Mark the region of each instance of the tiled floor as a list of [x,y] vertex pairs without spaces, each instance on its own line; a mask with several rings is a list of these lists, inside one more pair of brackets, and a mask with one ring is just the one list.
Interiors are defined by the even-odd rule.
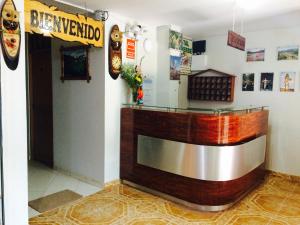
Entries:
[[116,224],[120,225],[129,224],[139,225],[143,224],[152,225],[162,225],[166,224],[171,225],[177,224],[190,225],[210,225],[214,224],[223,225],[240,224],[251,225],[300,225],[300,184],[278,177],[270,176],[264,183],[240,202],[230,209],[223,212],[213,213],[208,213],[200,212],[189,209],[152,195],[145,193],[124,185],[112,185],[97,193],[79,200],[76,202],[45,213],[37,217],[30,219],[30,225],[89,225]]
[[[29,201],[51,194],[60,191],[68,189],[73,191],[84,196],[86,196],[98,192],[100,188],[83,182],[79,180],[69,176],[67,176],[57,171],[51,169],[41,164],[34,162],[30,162],[28,167],[29,185]],[[29,218],[40,214],[32,208],[28,207],[29,213]]]

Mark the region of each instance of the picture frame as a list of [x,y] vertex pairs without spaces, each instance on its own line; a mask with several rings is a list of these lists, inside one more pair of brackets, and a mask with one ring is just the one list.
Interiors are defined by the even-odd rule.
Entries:
[[88,83],[91,79],[91,77],[89,73],[89,50],[90,46],[86,46],[80,45],[82,46],[63,47],[63,45],[60,49],[61,57],[61,81],[63,82],[66,80],[86,80]]
[[246,62],[261,62],[265,61],[265,48],[253,48],[251,49],[247,49],[246,54]]
[[280,61],[297,60],[299,59],[299,46],[297,45],[289,45],[291,46],[278,47],[277,50],[277,60]]

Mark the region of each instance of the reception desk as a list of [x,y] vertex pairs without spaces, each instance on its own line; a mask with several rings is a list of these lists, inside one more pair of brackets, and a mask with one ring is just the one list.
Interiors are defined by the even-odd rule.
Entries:
[[218,211],[223,210],[231,206],[264,180],[265,172],[264,168],[266,144],[266,138],[268,127],[268,111],[263,107],[252,107],[229,109],[184,109],[161,107],[133,106],[129,105],[121,109],[121,137],[120,160],[120,178],[124,183],[197,209],[208,211]]

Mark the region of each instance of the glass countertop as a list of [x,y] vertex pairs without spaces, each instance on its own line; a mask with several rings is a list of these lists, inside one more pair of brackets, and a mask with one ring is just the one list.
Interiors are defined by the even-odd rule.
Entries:
[[219,114],[238,113],[247,113],[255,111],[260,111],[265,109],[269,107],[267,106],[252,106],[254,105],[246,106],[238,106],[223,108],[189,108],[171,107],[167,106],[147,105],[127,104],[123,104],[124,107],[126,107],[143,110],[155,110],[159,111],[176,112],[194,112],[208,114],[214,114],[221,115]]

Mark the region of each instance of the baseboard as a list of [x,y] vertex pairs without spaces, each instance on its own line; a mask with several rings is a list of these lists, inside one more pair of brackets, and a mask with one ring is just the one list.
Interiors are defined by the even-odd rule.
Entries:
[[81,181],[92,185],[98,187],[102,189],[104,186],[102,182],[95,180],[91,178],[74,173],[61,168],[56,166],[54,166],[54,170],[55,170],[65,175],[72,177]]
[[112,186],[121,184],[121,180],[120,179],[116,179],[116,180],[111,181],[104,184],[104,188],[106,188]]

